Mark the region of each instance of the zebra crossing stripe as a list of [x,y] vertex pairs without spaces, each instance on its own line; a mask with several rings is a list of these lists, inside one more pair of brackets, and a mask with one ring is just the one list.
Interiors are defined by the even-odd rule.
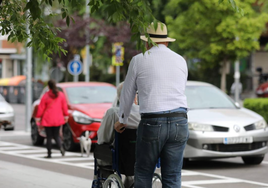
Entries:
[[[42,158],[46,155],[47,151],[45,148],[36,147],[32,146],[27,146],[19,144],[12,143],[0,141],[0,153],[21,157],[42,161],[72,166],[94,170],[94,158],[92,152],[88,158],[86,155],[81,156],[81,153],[66,152],[63,158],[58,150],[52,150],[52,158],[49,160]],[[205,188],[204,185],[212,185],[232,183],[244,183],[261,186],[257,188],[268,188],[268,184],[240,179],[223,176],[206,173],[192,171],[186,170],[182,170],[182,177],[193,177],[191,182],[191,180],[186,181],[182,180],[182,187],[189,188]],[[202,176],[211,179],[203,180],[196,180],[194,176]],[[268,162],[264,161],[262,162],[267,166]]]

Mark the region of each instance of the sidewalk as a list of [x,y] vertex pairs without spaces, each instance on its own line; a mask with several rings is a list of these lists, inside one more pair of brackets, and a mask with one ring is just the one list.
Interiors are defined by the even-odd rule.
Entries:
[[0,160],[0,187],[3,188],[19,188],[17,187],[26,188],[82,188],[91,188],[92,180],[77,177],[63,174],[31,167],[26,166],[14,163],[6,162]]

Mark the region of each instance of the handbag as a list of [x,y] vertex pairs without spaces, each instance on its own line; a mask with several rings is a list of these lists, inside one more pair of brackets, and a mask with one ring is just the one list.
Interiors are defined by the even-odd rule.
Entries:
[[[40,122],[36,123],[36,124],[38,127],[38,131],[40,136],[45,137],[46,137],[46,133],[44,128],[41,124],[42,118],[41,118]],[[44,115],[47,110],[48,108],[49,110],[49,106],[50,108],[52,104],[53,104],[55,100],[54,98],[46,108],[43,113]]]

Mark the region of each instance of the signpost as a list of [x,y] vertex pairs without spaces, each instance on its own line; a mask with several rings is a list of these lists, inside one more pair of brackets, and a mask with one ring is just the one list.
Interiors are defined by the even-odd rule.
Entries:
[[[32,110],[32,90],[32,47],[27,47],[26,50],[27,64],[26,62],[27,67],[26,86],[26,115],[25,122],[26,120],[25,127],[26,132],[31,132],[31,127],[30,122]],[[27,34],[30,36],[29,24],[27,24]],[[29,43],[31,41],[29,37],[27,39],[27,43]],[[27,14],[29,15],[29,11],[26,12],[28,12]],[[26,1],[29,2],[29,0]]]
[[116,66],[116,86],[118,86],[120,82],[120,66],[123,66],[124,54],[124,50],[123,43],[117,42],[119,43],[113,43],[112,52],[113,53],[112,60],[112,65],[115,66]]
[[73,60],[68,63],[68,72],[74,76],[74,82],[78,82],[78,75],[81,74],[81,73],[83,69],[82,64],[80,60],[80,55],[75,55],[74,60]]

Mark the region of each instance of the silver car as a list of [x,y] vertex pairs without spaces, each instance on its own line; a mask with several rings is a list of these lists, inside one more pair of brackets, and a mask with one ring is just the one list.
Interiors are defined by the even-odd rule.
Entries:
[[5,101],[5,100],[0,93],[0,128],[3,127],[5,131],[6,130],[14,130],[15,120],[14,110],[13,109],[11,105]]
[[242,157],[245,164],[260,164],[268,150],[267,144],[268,138],[268,131],[267,124],[263,117],[252,111],[239,106],[226,94],[216,87],[210,84],[202,82],[188,81],[185,92],[188,103],[189,139],[186,146],[184,154],[185,163],[186,162],[192,159],[204,158],[208,159],[234,157]]

